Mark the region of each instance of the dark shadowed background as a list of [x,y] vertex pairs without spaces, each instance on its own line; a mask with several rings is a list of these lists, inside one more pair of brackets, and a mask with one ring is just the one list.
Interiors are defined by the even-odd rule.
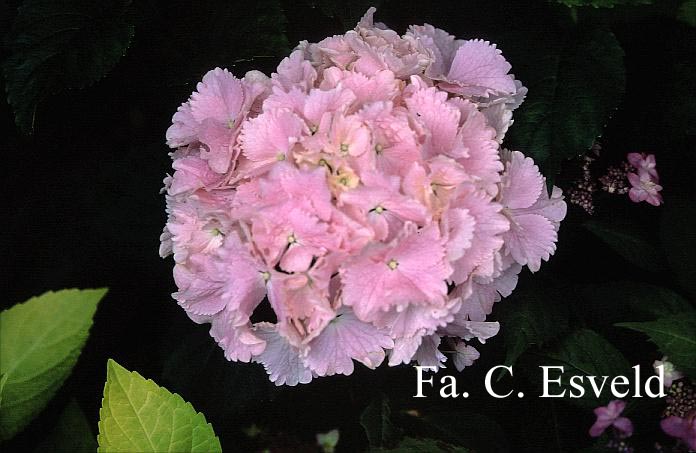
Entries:
[[[573,205],[561,228],[557,254],[537,274],[523,273],[517,293],[494,307],[493,318],[502,320],[501,334],[479,348],[482,358],[471,368],[456,375],[472,396],[469,400],[413,399],[416,373],[408,366],[371,372],[358,364],[354,376],[321,378],[305,386],[274,388],[259,365],[227,363],[204,326],[194,325],[173,300],[172,260],[158,257],[159,236],[166,218],[160,188],[171,163],[163,137],[177,106],[187,98],[204,72],[216,66],[226,67],[239,77],[252,68],[268,74],[299,40],[317,41],[351,28],[370,2],[262,0],[258,2],[211,0],[196,2],[152,0],[116,5],[101,18],[112,24],[111,13],[131,27],[132,36],[126,52],[103,78],[79,90],[52,85],[38,99],[31,135],[19,132],[11,105],[0,102],[3,204],[1,247],[3,293],[1,309],[53,288],[110,287],[109,294],[101,303],[87,344],[71,377],[39,418],[2,449],[6,451],[32,451],[70,398],[76,397],[95,433],[108,357],[182,395],[213,424],[225,451],[315,451],[315,433],[340,429],[340,451],[358,451],[368,446],[359,414],[382,392],[389,397],[394,421],[409,434],[440,438],[479,451],[573,451],[593,445],[586,432],[594,419],[591,408],[535,398],[540,373],[533,368],[535,346],[517,362],[515,378],[500,383],[527,392],[526,399],[495,400],[484,393],[482,382],[486,370],[506,360],[505,315],[532,298],[562,311],[562,331],[588,326],[602,334],[631,362],[647,366],[661,355],[638,334],[611,326],[614,322],[640,320],[629,310],[616,314],[616,298],[606,296],[606,283],[627,280],[666,287],[689,299],[696,295],[694,216],[694,114],[696,29],[675,18],[680,1],[603,9],[575,8],[543,0],[515,1],[381,1],[376,18],[402,33],[409,24],[431,23],[462,38],[482,38],[497,42],[518,76],[532,90],[546,90],[549,61],[597,29],[614,33],[624,53],[626,89],[609,116],[595,118],[602,127],[600,167],[622,160],[627,152],[655,153],[664,189],[665,204],[659,208],[631,203],[626,197],[598,193],[594,217]],[[629,261],[582,225],[590,219],[609,224],[627,224],[647,246],[629,245],[640,256]],[[635,411],[636,437],[647,444],[662,437],[655,421],[661,409],[658,402]],[[12,55],[12,26],[20,1],[0,1],[0,33],[4,33],[3,61]],[[577,175],[580,160],[564,160],[556,184],[566,190]],[[604,67],[576,59],[570,63],[601,80]],[[507,144],[525,150],[513,131]],[[561,150],[562,158],[582,153],[584,149]],[[515,113],[520,123],[524,123],[525,105]],[[76,74],[91,71],[88,60]],[[536,374],[530,381],[523,378],[524,371]],[[254,424],[260,434],[244,432]],[[571,106],[578,100],[560,99]],[[420,417],[406,414],[416,408]]]

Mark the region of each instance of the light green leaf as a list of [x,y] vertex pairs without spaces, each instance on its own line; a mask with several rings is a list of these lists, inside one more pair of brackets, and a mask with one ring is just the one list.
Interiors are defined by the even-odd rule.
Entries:
[[4,374],[0,374],[0,408],[2,405],[2,393],[8,376]]
[[692,378],[696,377],[696,309],[691,311],[662,317],[655,321],[645,322],[629,322],[616,324],[618,326],[627,328],[647,334],[652,342],[656,344],[660,351],[667,356],[677,369],[685,373]]
[[136,372],[130,372],[110,358],[107,365],[107,376],[100,414],[98,442],[100,452],[222,452],[220,442],[204,415],[196,410],[179,395],[157,385],[154,381],[144,378]]
[[6,380],[2,393],[2,405],[0,409],[0,439],[8,439],[18,432],[42,410],[71,372],[86,341],[98,303],[106,293],[106,289],[79,290],[70,289],[56,292],[49,292],[12,307],[0,313],[0,371]]
[[14,108],[16,123],[23,132],[32,133],[37,106],[47,96],[66,89],[85,87],[97,81],[110,71],[124,54],[134,33],[134,27],[129,22],[129,1],[117,0],[106,0],[95,2],[80,0],[24,0],[7,39],[10,54],[3,64],[8,103]]
[[46,439],[44,439],[36,450],[36,453],[48,452],[57,453],[92,453],[96,451],[97,445],[95,437],[83,412],[75,400],[71,399],[59,417],[56,425]]
[[613,250],[620,255],[627,261],[636,266],[649,271],[659,271],[664,270],[665,260],[658,247],[649,240],[643,233],[630,224],[618,222],[606,223],[594,220],[583,223],[583,226],[604,242]]
[[625,85],[625,76],[623,60],[624,53],[614,35],[607,31],[595,30],[587,33],[571,34],[565,38],[557,37],[544,43],[543,53],[528,56],[521,62],[519,75],[529,89],[529,93],[524,103],[515,113],[515,124],[510,130],[508,139],[515,149],[521,149],[532,156],[550,181],[558,171],[562,161],[586,152],[601,133],[605,124],[623,96]]

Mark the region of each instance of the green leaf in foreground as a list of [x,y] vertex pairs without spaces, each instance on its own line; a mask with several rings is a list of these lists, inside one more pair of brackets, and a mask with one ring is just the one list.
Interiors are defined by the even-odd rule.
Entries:
[[614,35],[607,31],[595,30],[588,33],[574,34],[563,39],[549,36],[536,55],[527,55],[519,66],[519,75],[529,89],[529,93],[524,103],[515,114],[515,125],[511,128],[509,140],[515,147],[527,151],[540,166],[547,178],[552,179],[559,169],[562,161],[583,153],[589,149],[623,96],[625,85],[625,76],[623,60],[624,53]]
[[[568,398],[571,390],[577,394],[577,390],[572,390],[569,379],[573,376],[597,376],[600,382],[603,376],[608,376],[608,382],[615,376],[626,375],[630,372],[630,366],[626,359],[616,348],[600,335],[590,329],[580,329],[564,338],[555,345],[537,356],[539,366],[564,366],[560,385],[549,384],[549,394],[561,394],[565,389],[565,396],[564,400],[585,408],[592,408],[606,403],[614,397],[609,393],[609,386],[605,385],[599,398],[596,397],[589,381],[584,379],[582,385],[585,391],[583,398]],[[529,366],[523,368],[534,375],[530,377],[532,382],[541,382],[541,369]],[[559,378],[559,370],[549,370],[549,381]]]
[[616,324],[618,326],[627,328],[647,334],[652,342],[656,344],[660,351],[669,358],[676,368],[693,378],[696,377],[696,311],[692,310],[688,312],[661,317],[655,321],[643,322],[629,322]]
[[665,261],[658,247],[654,245],[639,231],[634,227],[629,224],[623,224],[614,222],[610,224],[594,220],[583,223],[583,226],[604,242],[613,250],[633,265],[649,271],[660,271],[664,270]]
[[0,313],[0,373],[6,381],[1,393],[2,401],[0,408],[0,439],[8,439],[18,432],[42,410],[71,372],[86,341],[98,303],[106,293],[106,289],[81,290],[70,289],[56,292],[49,292],[12,307]]
[[96,440],[88,422],[83,412],[76,401],[70,400],[58,419],[57,423],[46,439],[44,439],[36,450],[36,453],[46,452],[59,453],[92,453],[96,451],[97,447]]
[[97,81],[110,71],[124,54],[134,33],[134,27],[129,22],[129,2],[121,0],[106,0],[97,2],[82,0],[25,0],[20,9],[7,39],[10,53],[3,65],[8,102],[14,109],[16,123],[24,133],[33,133],[36,107],[47,96],[66,89],[85,87]]
[[100,452],[222,452],[220,442],[204,415],[196,410],[179,395],[157,385],[154,381],[144,378],[136,372],[128,371],[110,358],[107,365],[107,376],[100,414],[98,442]]
[[2,393],[8,376],[4,374],[0,374],[0,408],[2,405]]
[[372,401],[360,416],[360,423],[366,433],[371,448],[386,447],[394,446],[403,433],[401,429],[393,424],[391,420],[391,411],[387,397],[381,394],[379,397]]

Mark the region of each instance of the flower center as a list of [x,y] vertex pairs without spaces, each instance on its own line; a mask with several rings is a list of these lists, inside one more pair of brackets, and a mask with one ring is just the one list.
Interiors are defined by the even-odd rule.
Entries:
[[379,154],[381,154],[383,151],[383,145],[379,144],[376,144],[374,148],[376,153]]
[[347,143],[343,143],[340,145],[340,149],[341,153],[345,154],[348,153],[349,149],[349,145]]
[[276,155],[276,160],[279,161],[284,161],[286,158],[285,154],[281,152]]
[[293,244],[297,242],[297,239],[293,232],[289,236],[288,234],[287,240],[288,244]]
[[391,259],[387,264],[387,265],[391,270],[395,270],[398,266],[399,264],[395,259]]
[[271,276],[269,272],[265,271],[260,273],[264,281],[267,282],[270,280]]

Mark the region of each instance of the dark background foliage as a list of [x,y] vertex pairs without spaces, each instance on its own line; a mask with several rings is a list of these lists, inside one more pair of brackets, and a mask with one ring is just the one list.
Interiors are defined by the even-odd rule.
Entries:
[[[628,151],[655,153],[664,187],[664,207],[631,204],[625,196],[598,195],[594,217],[572,205],[562,227],[556,256],[535,275],[523,273],[517,293],[495,307],[492,317],[501,321],[501,334],[479,348],[482,359],[456,377],[472,396],[466,400],[442,400],[432,391],[426,399],[413,399],[416,372],[409,367],[371,371],[358,366],[353,376],[324,378],[297,388],[274,388],[258,365],[228,363],[203,326],[194,325],[172,299],[172,261],[158,258],[158,238],[165,220],[162,180],[171,167],[163,136],[178,105],[186,99],[203,73],[214,66],[227,67],[238,76],[253,68],[269,73],[299,40],[315,41],[351,28],[371,2],[330,0],[200,1],[25,1],[0,0],[4,85],[10,103],[0,103],[3,161],[2,279],[5,289],[1,309],[49,289],[109,286],[110,292],[100,306],[89,340],[72,376],[38,419],[2,449],[27,452],[37,447],[70,399],[75,398],[95,430],[108,357],[191,400],[213,425],[225,450],[314,451],[314,434],[340,428],[339,451],[357,451],[369,444],[359,416],[372,403],[363,424],[385,423],[383,409],[390,406],[394,429],[411,437],[430,437],[478,451],[573,451],[593,446],[587,433],[597,401],[569,402],[535,398],[540,375],[534,364],[566,356],[578,337],[595,345],[583,364],[593,366],[648,365],[662,356],[641,334],[616,327],[613,323],[652,320],[661,314],[693,310],[696,276],[694,107],[696,31],[678,16],[682,2],[566,1],[571,4],[615,7],[570,6],[546,1],[381,1],[377,19],[402,32],[408,24],[428,22],[464,38],[481,37],[498,43],[518,76],[531,90],[526,104],[518,112],[507,143],[534,155],[560,186],[567,190],[581,165],[573,157],[586,151],[597,135],[603,148],[599,166],[619,162]],[[483,375],[491,366],[517,360],[515,377],[500,382],[528,394],[525,399],[494,400],[483,391]],[[633,401],[629,410],[636,423],[636,444],[648,446],[662,438],[657,425],[661,402]],[[89,12],[88,19],[60,19],[78,32],[57,36],[56,14]]]

